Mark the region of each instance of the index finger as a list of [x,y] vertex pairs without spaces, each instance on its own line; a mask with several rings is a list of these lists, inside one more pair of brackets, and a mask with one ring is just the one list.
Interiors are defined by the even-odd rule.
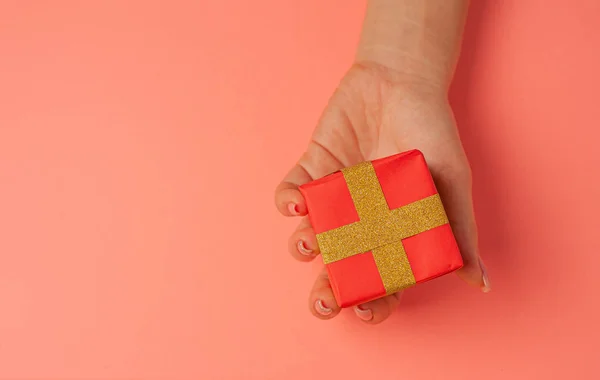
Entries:
[[306,202],[298,189],[298,187],[315,179],[320,178],[345,166],[327,149],[322,145],[313,140],[309,144],[307,150],[298,162],[287,174],[283,180],[277,187],[275,193],[275,201],[277,209],[285,216],[301,216],[307,214]]
[[281,183],[277,187],[275,191],[275,204],[280,213],[286,216],[299,216],[308,214],[305,201],[298,188],[302,184],[310,182],[313,179],[300,163],[297,163],[287,174]]

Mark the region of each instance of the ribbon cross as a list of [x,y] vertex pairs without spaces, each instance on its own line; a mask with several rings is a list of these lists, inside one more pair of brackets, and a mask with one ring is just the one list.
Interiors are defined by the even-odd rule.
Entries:
[[317,240],[325,265],[359,254],[371,251],[387,294],[393,293],[415,284],[415,279],[401,240],[448,223],[447,217],[438,193],[390,211],[373,166],[371,162],[364,162],[353,167],[341,169],[360,220],[338,228],[317,234]]

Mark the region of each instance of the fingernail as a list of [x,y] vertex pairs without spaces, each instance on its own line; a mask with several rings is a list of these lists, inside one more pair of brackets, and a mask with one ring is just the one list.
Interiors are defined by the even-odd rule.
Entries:
[[363,309],[359,306],[354,306],[354,310],[356,314],[360,319],[364,321],[368,321],[372,320],[373,316],[372,310],[368,309]]
[[297,215],[299,214],[298,207],[297,205],[293,203],[289,203],[288,205],[288,209],[291,214],[293,215]]
[[320,299],[315,302],[315,308],[317,312],[318,313],[324,316],[330,315],[331,314],[333,310],[330,308],[326,307],[322,300],[321,301]]
[[393,295],[396,299],[399,303],[400,302],[404,293],[403,291],[399,291],[393,294]]
[[303,240],[299,240],[297,244],[298,250],[302,255],[308,256],[312,256],[312,255],[314,251],[306,247],[305,244]]
[[491,283],[488,275],[487,270],[481,258],[479,258],[479,261],[480,267],[482,271],[482,278],[484,285],[481,289],[484,293],[487,293],[491,291]]

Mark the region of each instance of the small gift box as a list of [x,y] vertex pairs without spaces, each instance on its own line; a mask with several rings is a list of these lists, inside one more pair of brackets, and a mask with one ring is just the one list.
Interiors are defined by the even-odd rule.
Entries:
[[339,307],[349,307],[372,300],[459,269],[463,262],[441,201],[422,153],[416,150],[352,166],[301,186],[300,190],[306,201],[310,220],[314,229],[321,254],[327,269],[334,294]]

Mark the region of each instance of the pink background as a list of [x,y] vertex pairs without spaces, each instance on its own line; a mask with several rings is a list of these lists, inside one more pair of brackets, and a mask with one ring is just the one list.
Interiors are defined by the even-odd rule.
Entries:
[[314,319],[306,309],[308,291],[320,264],[297,264],[286,252],[286,240],[295,223],[277,215],[271,198],[274,187],[301,152],[325,102],[352,59],[365,6],[364,0],[226,1],[124,1],[62,2],[2,1],[0,5],[0,379],[136,378],[269,379],[595,379],[600,377],[598,288],[600,284],[599,174],[600,1],[474,1],[465,38],[464,51],[451,97],[475,177],[475,203],[481,231],[481,250],[491,272],[494,291],[487,295],[473,291],[452,275],[408,291],[398,312],[381,326],[364,325],[349,311],[329,323]]

